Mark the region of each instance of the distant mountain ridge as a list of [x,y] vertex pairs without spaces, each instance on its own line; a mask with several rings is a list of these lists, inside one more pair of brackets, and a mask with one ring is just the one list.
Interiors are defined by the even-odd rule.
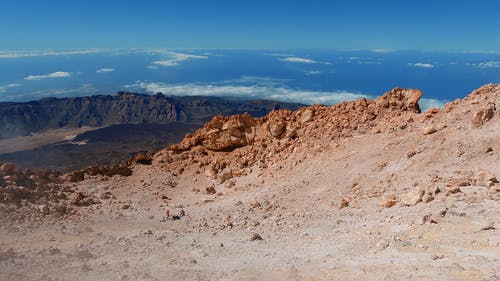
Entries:
[[25,102],[6,102],[0,103],[0,138],[6,138],[27,135],[33,133],[62,128],[77,128],[85,126],[97,127],[115,124],[134,123],[162,123],[176,121],[207,121],[214,115],[218,114],[229,115],[247,112],[254,116],[262,116],[274,109],[286,108],[295,109],[303,105],[291,103],[282,103],[265,100],[231,100],[215,97],[185,96],[168,96],[160,93],[152,95],[122,92],[112,95],[98,95],[82,97],[58,98],[46,98],[35,101]]

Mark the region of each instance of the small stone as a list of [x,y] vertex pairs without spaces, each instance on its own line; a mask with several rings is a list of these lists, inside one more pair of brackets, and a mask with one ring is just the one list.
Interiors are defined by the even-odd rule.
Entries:
[[446,192],[445,194],[448,195],[453,194],[460,193],[462,192],[459,186],[454,186],[450,187],[447,187],[445,188]]
[[422,202],[422,198],[425,192],[424,190],[420,190],[414,189],[416,190],[412,190],[403,195],[401,200],[403,205],[407,206],[411,206],[415,205],[420,202]]
[[38,208],[39,212],[44,215],[50,214],[49,213],[49,209],[47,205],[39,205]]
[[340,201],[339,205],[339,209],[341,209],[345,208],[349,206],[349,202],[345,199],[343,197]]
[[93,256],[89,250],[90,249],[81,249],[83,250],[78,250],[75,254],[76,257],[80,259],[88,259],[93,257]]
[[125,210],[130,208],[130,205],[128,204],[123,204],[120,208],[120,209]]
[[433,260],[443,259],[445,257],[444,254],[440,253],[438,253],[431,256],[432,261]]
[[222,183],[226,181],[227,180],[231,179],[233,177],[233,173],[231,168],[227,167],[220,173],[220,176],[219,176]]
[[55,206],[54,209],[57,214],[62,215],[66,214],[68,210],[67,206],[64,204],[59,204]]
[[427,135],[432,134],[437,132],[437,129],[433,126],[428,127],[424,128],[424,135]]
[[0,252],[0,261],[8,260],[15,257],[15,253],[13,248],[10,248],[4,252]]
[[386,208],[390,208],[396,205],[397,203],[396,197],[395,195],[391,195],[387,197],[386,197],[384,201],[381,203],[382,207]]
[[205,171],[205,175],[206,175],[210,178],[215,179],[217,176],[217,169],[216,171],[215,167],[211,166],[212,167],[208,167]]
[[430,202],[434,200],[434,196],[432,195],[425,194],[422,198],[422,200],[425,204],[426,203]]
[[249,241],[264,240],[263,239],[260,235],[256,233],[251,233],[253,234],[250,234],[247,238],[248,242]]
[[211,187],[207,187],[205,191],[206,191],[207,194],[215,194],[216,192],[215,187],[213,186],[209,186]]
[[481,228],[481,230],[485,231],[488,230],[495,230],[496,228],[494,224],[495,223],[491,223]]
[[492,173],[486,170],[480,170],[476,175],[475,180],[475,184],[477,185],[488,186],[489,182],[498,183],[498,181],[495,175]]
[[49,255],[53,255],[60,254],[61,252],[61,250],[57,248],[51,247],[49,247],[48,251]]
[[426,223],[437,224],[437,221],[433,219],[433,218],[432,214],[427,214],[423,216],[422,221],[423,225],[424,224]]

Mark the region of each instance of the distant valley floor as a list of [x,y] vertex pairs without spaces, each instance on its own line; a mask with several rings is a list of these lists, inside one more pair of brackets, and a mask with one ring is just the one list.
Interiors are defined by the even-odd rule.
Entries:
[[186,133],[192,132],[201,127],[202,123],[171,122],[162,124],[158,123],[127,124],[113,125],[101,128],[60,129],[47,132],[34,134],[30,136],[5,139],[0,140],[0,162],[12,162],[24,168],[36,169],[41,168],[59,170],[65,172],[92,165],[112,165],[126,161],[137,152],[158,150],[170,144],[180,142]]

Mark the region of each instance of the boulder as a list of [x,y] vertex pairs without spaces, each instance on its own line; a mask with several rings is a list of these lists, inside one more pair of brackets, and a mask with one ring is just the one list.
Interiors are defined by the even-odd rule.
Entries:
[[219,176],[219,177],[222,182],[222,183],[226,181],[227,180],[231,179],[233,176],[233,172],[231,168],[227,167],[224,169],[223,169]]
[[269,125],[269,131],[272,137],[278,138],[281,137],[284,133],[286,129],[286,124],[282,121],[278,121],[276,122],[271,122]]
[[414,189],[416,190],[412,190],[403,195],[401,199],[401,203],[406,206],[413,206],[420,202],[422,202],[422,197],[424,196],[425,192],[424,190]]
[[147,165],[151,165],[153,159],[151,154],[147,153],[138,153],[128,161],[128,164],[129,166],[135,164]]
[[494,115],[496,110],[495,104],[490,102],[483,108],[475,112],[474,113],[471,122],[474,126],[479,127],[493,118]]
[[491,184],[492,183],[498,183],[498,180],[494,174],[489,171],[485,170],[480,170],[476,175],[474,179],[475,186],[476,185],[487,186],[488,188]]
[[0,171],[3,175],[7,175],[16,174],[20,172],[20,170],[15,164],[8,162],[6,162],[0,166]]
[[429,127],[425,127],[424,130],[423,134],[425,135],[429,135],[434,133],[438,131],[437,130],[434,126],[427,126]]

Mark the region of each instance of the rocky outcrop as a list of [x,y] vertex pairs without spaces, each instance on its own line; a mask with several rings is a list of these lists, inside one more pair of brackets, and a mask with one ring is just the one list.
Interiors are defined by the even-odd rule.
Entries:
[[[368,100],[363,98],[353,102],[345,102],[330,107],[318,105],[307,107],[294,111],[283,109],[273,111],[261,118],[252,118],[248,113],[226,117],[217,115],[201,129],[193,134],[189,134],[178,144],[171,146],[167,149],[177,152],[181,152],[199,146],[211,151],[229,151],[258,142],[265,143],[267,139],[293,139],[301,135],[308,134],[311,129],[315,129],[324,125],[323,129],[339,133],[348,133],[353,130],[369,129],[376,123],[376,119],[385,118],[384,121],[392,121],[387,117],[393,117],[399,119],[400,112],[420,113],[420,108],[418,102],[422,95],[421,90],[396,88],[375,100]],[[314,122],[314,128],[309,125]],[[398,114],[390,114],[395,112]]]
[[226,117],[219,115],[216,116],[201,129],[193,134],[189,134],[178,144],[171,146],[170,149],[174,151],[184,151],[189,149],[192,147],[200,145],[209,150],[216,151],[231,151],[236,148],[245,146],[252,143],[254,141],[256,132],[256,126],[261,122],[257,119],[253,118],[247,113],[244,114]]
[[69,182],[79,182],[85,180],[85,175],[92,176],[102,176],[111,177],[116,175],[123,176],[128,176],[132,175],[132,169],[126,164],[119,164],[121,165],[109,166],[97,166],[97,165],[89,167],[79,170],[71,172],[67,174],[63,177],[63,180]]

